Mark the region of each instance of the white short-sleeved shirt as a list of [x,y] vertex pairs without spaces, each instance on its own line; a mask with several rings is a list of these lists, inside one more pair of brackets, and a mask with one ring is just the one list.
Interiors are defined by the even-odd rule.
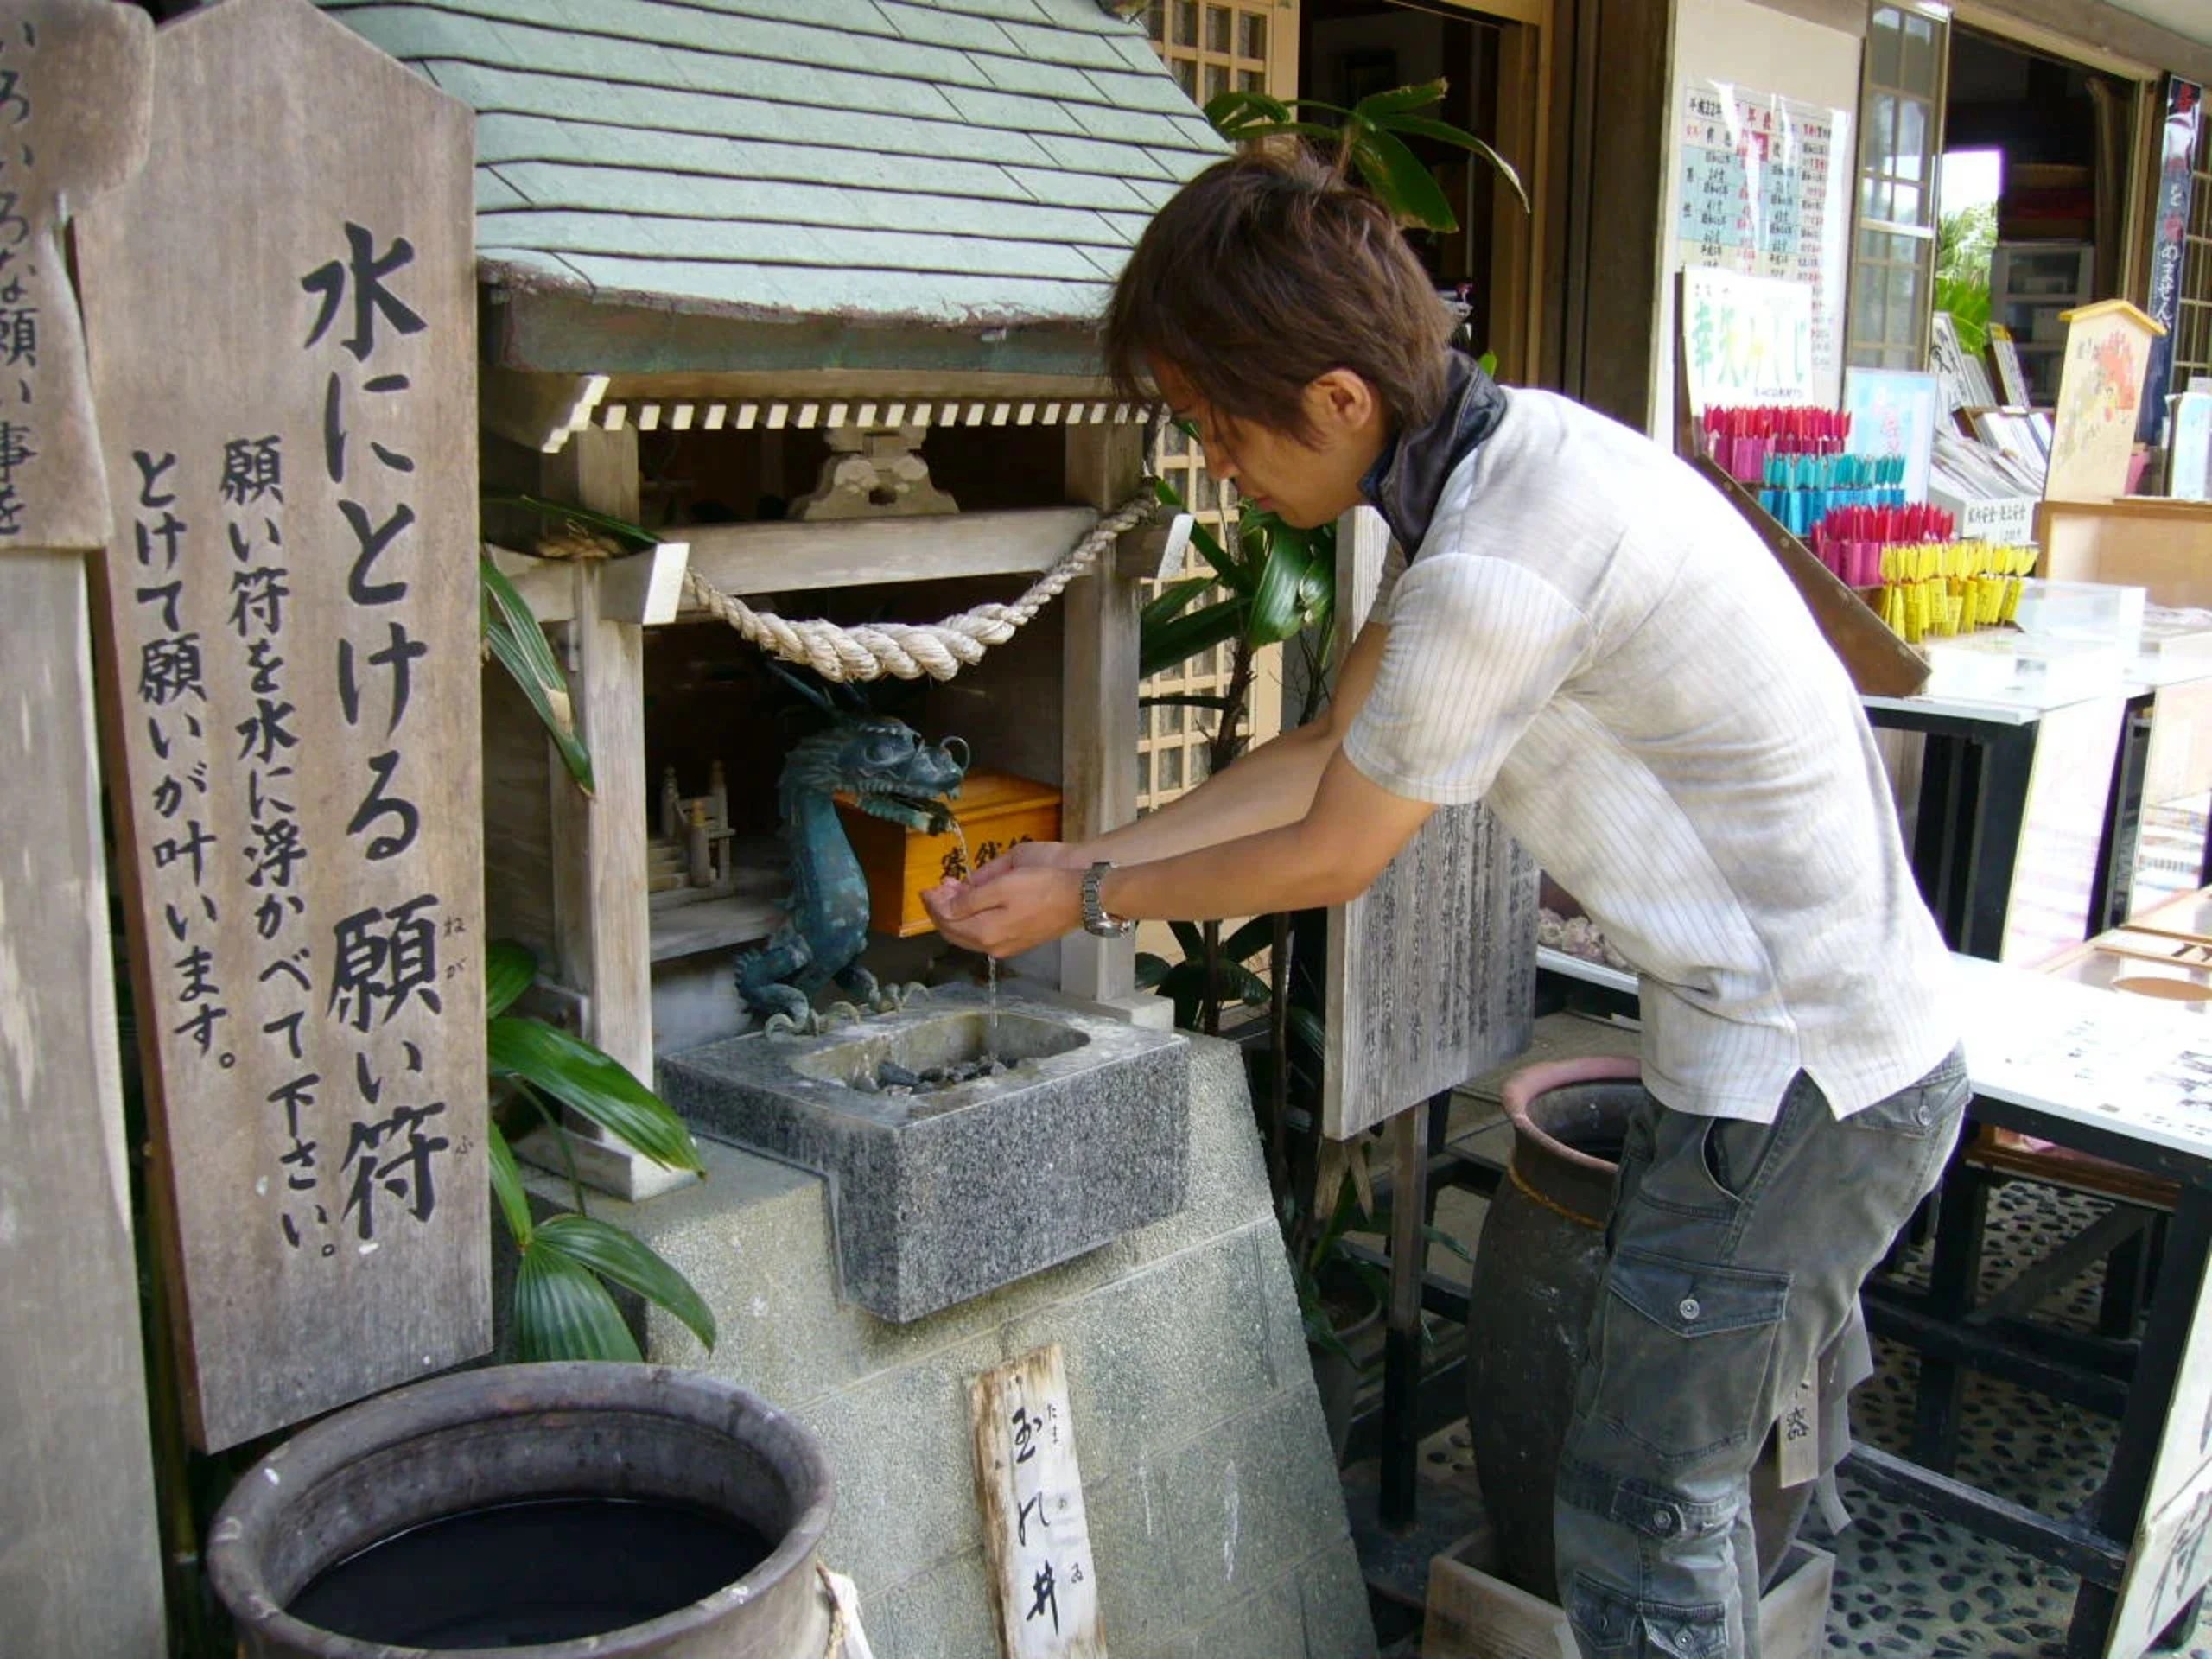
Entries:
[[1642,435],[1554,394],[1514,389],[1495,430],[1451,473],[1419,550],[1375,616],[1389,628],[1377,680],[1344,741],[1350,763],[1390,792],[1444,804],[1484,800],[1552,877],[1578,899],[1641,976],[1645,1083],[1662,1103],[1680,1109],[1769,1122],[1801,1067],[1845,1116],[1912,1084],[1940,1063],[1957,1039],[1948,997],[1948,955],[1914,884],[1872,734],[1847,674],[1775,560],[1728,504],[1686,467]]

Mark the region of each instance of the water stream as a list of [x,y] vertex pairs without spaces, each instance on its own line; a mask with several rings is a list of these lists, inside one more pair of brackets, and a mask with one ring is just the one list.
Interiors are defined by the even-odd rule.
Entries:
[[[984,1058],[992,1062],[997,1062],[998,963],[996,957],[987,955],[988,1010]],[[970,878],[975,873],[963,827],[955,818],[951,828],[960,850],[960,867]]]

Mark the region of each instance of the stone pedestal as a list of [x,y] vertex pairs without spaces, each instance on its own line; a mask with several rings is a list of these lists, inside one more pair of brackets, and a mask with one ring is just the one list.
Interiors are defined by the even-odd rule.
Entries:
[[[702,1130],[830,1176],[843,1297],[887,1319],[913,1320],[1071,1258],[1181,1209],[1185,1191],[1189,1096],[1185,1039],[1010,995],[1001,998],[994,1029],[983,992],[947,987],[894,1013],[815,1037],[752,1033],[667,1058],[658,1071],[662,1096]],[[880,1081],[969,1062],[991,1046],[1012,1069],[922,1093]]]
[[[674,1320],[653,1312],[644,1331],[648,1358],[728,1377],[792,1414],[822,1438],[839,1485],[823,1560],[858,1580],[868,1631],[879,1659],[995,1653],[997,1642],[973,1469],[968,1384],[978,1374],[1053,1341],[1063,1344],[1107,1641],[1119,1659],[1367,1659],[1376,1644],[1238,1055],[1226,1043],[1189,1039],[1187,1201],[1177,1213],[1058,1267],[912,1323],[890,1324],[836,1297],[829,1184],[785,1164],[708,1141],[706,1181],[643,1206],[594,1200],[594,1211],[634,1231],[686,1272],[715,1311],[722,1334],[710,1356]],[[533,1174],[547,1198],[566,1202],[560,1183]]]

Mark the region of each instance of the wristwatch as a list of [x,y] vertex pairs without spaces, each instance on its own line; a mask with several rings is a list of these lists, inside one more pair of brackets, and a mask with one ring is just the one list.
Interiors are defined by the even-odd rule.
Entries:
[[1090,864],[1081,880],[1081,899],[1083,925],[1087,932],[1099,937],[1116,938],[1126,936],[1133,931],[1135,924],[1132,920],[1111,917],[1103,908],[1100,894],[1100,884],[1104,874],[1116,867],[1110,861],[1102,861]]

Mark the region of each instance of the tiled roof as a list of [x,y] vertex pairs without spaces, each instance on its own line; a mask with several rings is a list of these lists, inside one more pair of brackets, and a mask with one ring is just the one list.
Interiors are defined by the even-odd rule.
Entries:
[[944,325],[1057,321],[1092,317],[1152,210],[1224,148],[1161,67],[1141,30],[1088,0],[318,0],[334,16],[477,110],[478,253],[494,281],[741,317],[807,316]]

